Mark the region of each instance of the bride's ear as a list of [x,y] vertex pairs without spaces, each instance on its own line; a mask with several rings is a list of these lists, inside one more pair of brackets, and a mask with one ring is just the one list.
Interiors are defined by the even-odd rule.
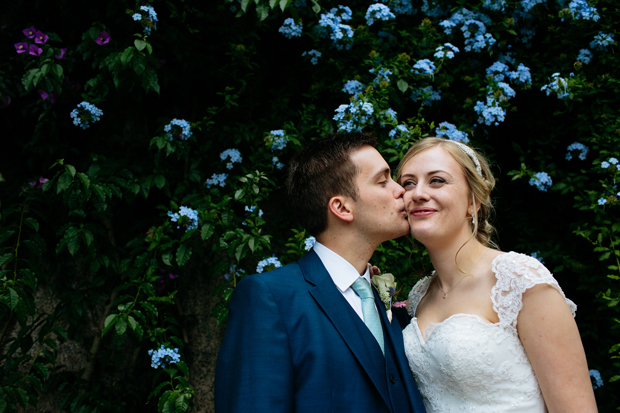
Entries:
[[329,199],[328,206],[328,211],[336,218],[342,221],[349,222],[353,222],[353,206],[350,198],[345,196],[335,196]]

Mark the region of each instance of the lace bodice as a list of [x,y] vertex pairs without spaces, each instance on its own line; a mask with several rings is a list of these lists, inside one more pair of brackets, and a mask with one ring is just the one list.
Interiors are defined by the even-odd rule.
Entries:
[[431,323],[423,336],[418,326],[415,314],[418,305],[428,289],[432,278],[426,276],[414,286],[409,295],[409,311],[413,318],[403,332],[405,351],[428,412],[546,412],[546,407],[531,365],[517,333],[517,318],[522,306],[522,296],[525,291],[537,284],[549,284],[558,290],[566,300],[574,317],[576,309],[575,304],[566,298],[558,283],[547,269],[537,260],[525,255],[512,252],[497,256],[493,261],[492,268],[497,280],[490,294],[494,311],[498,314],[499,322],[490,323],[474,314],[455,314],[440,323]]

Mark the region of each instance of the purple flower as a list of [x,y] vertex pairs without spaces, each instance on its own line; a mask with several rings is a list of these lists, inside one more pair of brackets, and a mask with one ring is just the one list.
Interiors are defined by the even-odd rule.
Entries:
[[37,189],[42,189],[43,184],[48,181],[49,181],[49,179],[42,177],[40,177],[39,180],[39,184],[37,185]]
[[23,33],[26,37],[31,39],[34,38],[35,34],[37,30],[33,26],[29,28],[23,30]]
[[110,39],[110,35],[104,30],[105,31],[101,31],[97,36],[94,41],[101,46],[105,45],[105,44],[109,43]]
[[65,55],[67,50],[67,48],[61,48],[60,51],[60,55],[55,55],[55,57],[59,60],[64,60],[66,59]]
[[15,43],[14,46],[18,54],[24,53],[28,51],[28,44],[25,42],[18,42],[20,43]]
[[30,44],[29,47],[29,54],[35,56],[39,56],[41,55],[43,50],[39,47],[34,44]]
[[7,107],[9,104],[10,106],[11,101],[10,97],[6,96],[2,96],[0,99],[0,109]]
[[35,38],[34,39],[35,43],[40,44],[45,44],[49,38],[49,36],[42,32],[38,30],[37,30],[35,34]]
[[55,91],[53,91],[49,94],[44,91],[41,89],[37,89],[37,91],[40,95],[42,99],[42,100],[46,100],[49,97],[52,104],[56,102],[57,94]]

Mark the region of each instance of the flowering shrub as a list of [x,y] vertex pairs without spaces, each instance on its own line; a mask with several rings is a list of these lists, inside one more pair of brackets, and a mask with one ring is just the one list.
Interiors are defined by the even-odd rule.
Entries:
[[[296,261],[312,247],[316,234],[308,234],[292,219],[283,189],[291,156],[313,139],[337,131],[370,131],[378,137],[378,148],[393,169],[414,141],[430,134],[469,143],[487,155],[497,180],[494,196],[501,249],[533,253],[554,273],[567,295],[581,307],[577,318],[589,363],[606,385],[596,389],[601,412],[615,410],[620,404],[611,384],[620,378],[620,342],[615,320],[620,302],[618,258],[620,241],[619,135],[620,82],[616,4],[608,0],[500,0],[466,1],[394,0],[343,2],[322,0],[185,2],[172,0],[159,4],[142,3],[120,8],[112,1],[87,6],[69,1],[30,11],[28,3],[17,2],[0,17],[6,47],[0,51],[0,114],[3,126],[0,171],[0,343],[3,349],[0,405],[7,411],[37,410],[48,404],[69,411],[142,411],[149,398],[152,411],[212,411],[212,376],[215,351],[223,328],[205,321],[209,314],[224,326],[232,293],[240,278]],[[404,238],[382,244],[371,261],[396,277],[399,288],[393,301],[404,300],[412,284],[430,267],[423,247]],[[157,371],[149,366],[162,345],[169,352],[158,358]],[[72,366],[74,354],[85,355]]]

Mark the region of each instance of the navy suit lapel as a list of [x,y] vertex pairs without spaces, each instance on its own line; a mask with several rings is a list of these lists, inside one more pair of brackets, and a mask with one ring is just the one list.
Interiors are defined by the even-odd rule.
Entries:
[[366,326],[351,307],[335,285],[316,253],[312,251],[298,262],[307,281],[315,286],[308,290],[319,306],[330,320],[356,358],[365,370],[384,400],[387,406],[391,406],[385,376],[385,360],[376,341]]
[[[380,308],[384,311],[379,310],[379,314],[384,328],[384,337],[386,345],[392,345],[393,353],[395,358],[394,362],[399,370],[409,397],[412,408],[416,401],[421,405],[421,397],[408,363],[404,350],[404,344],[402,332],[400,324],[395,320],[391,323],[387,317],[387,313],[378,293],[373,285],[373,291],[375,298],[375,302],[382,304],[376,306]],[[385,337],[386,332],[388,337]]]

